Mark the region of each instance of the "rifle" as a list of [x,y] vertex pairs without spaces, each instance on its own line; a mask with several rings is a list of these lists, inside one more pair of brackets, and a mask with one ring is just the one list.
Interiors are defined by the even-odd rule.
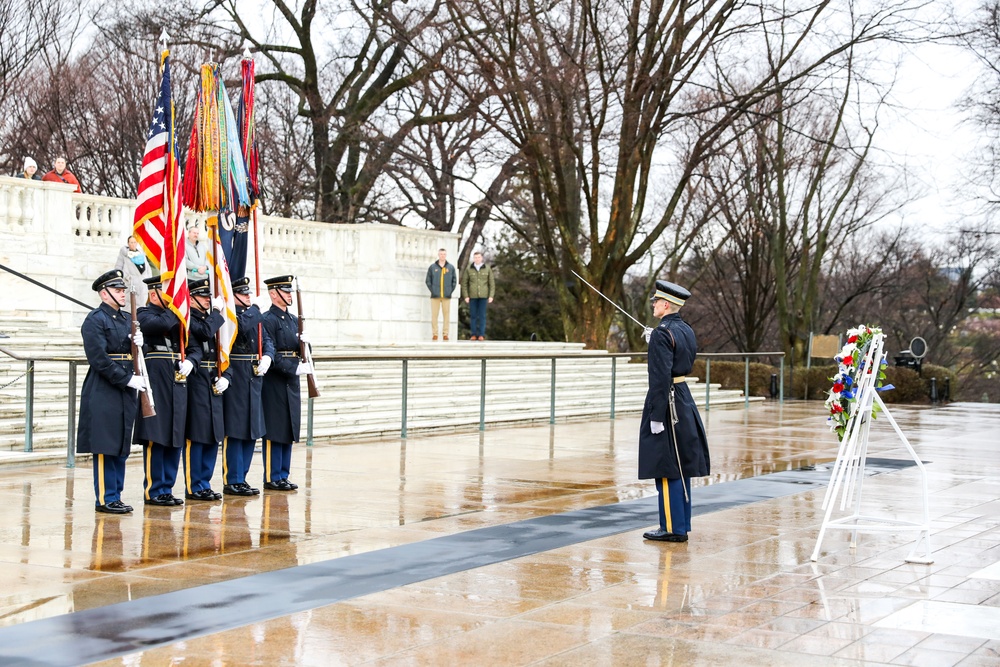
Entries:
[[[304,316],[300,285],[296,277],[296,298],[298,314],[298,328],[300,351],[300,356],[303,361],[312,365],[311,351],[308,344],[301,340],[301,336],[303,332]],[[309,398],[315,398],[320,396],[315,377],[313,367],[313,371],[307,375],[308,395]]]
[[147,384],[146,391],[139,392],[139,398],[141,406],[141,413],[144,418],[155,416],[156,414],[151,391],[151,387],[148,383],[148,373],[145,372],[145,364],[141,348],[137,346],[134,340],[135,334],[138,329],[136,295],[134,287],[130,289],[130,305],[132,321],[132,334],[131,351],[133,362],[133,371],[135,375],[147,378]]

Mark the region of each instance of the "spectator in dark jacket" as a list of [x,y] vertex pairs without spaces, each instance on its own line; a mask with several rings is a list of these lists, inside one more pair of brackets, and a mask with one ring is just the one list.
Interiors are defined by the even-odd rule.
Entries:
[[17,177],[33,180],[41,181],[42,177],[37,174],[37,163],[30,157],[25,157],[22,173],[17,175]]
[[432,340],[437,340],[439,335],[438,322],[439,314],[443,314],[443,340],[449,340],[450,306],[451,296],[457,284],[457,273],[455,267],[446,260],[447,252],[444,248],[438,250],[438,261],[431,264],[427,272],[425,282],[430,292],[432,315]]
[[495,280],[491,266],[485,263],[482,252],[476,251],[473,256],[473,261],[462,275],[462,294],[470,309],[471,340],[485,341],[486,316],[487,305],[493,302],[495,294]]

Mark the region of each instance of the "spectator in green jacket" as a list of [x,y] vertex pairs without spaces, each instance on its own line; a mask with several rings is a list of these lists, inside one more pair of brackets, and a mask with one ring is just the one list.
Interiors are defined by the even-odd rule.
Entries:
[[470,308],[471,340],[485,341],[487,305],[493,302],[495,295],[495,280],[492,269],[484,260],[482,252],[476,251],[473,256],[473,261],[468,268],[462,275],[462,295]]
[[438,250],[438,260],[430,265],[426,274],[425,283],[430,293],[432,310],[432,340],[438,340],[438,322],[439,316],[443,315],[443,337],[445,341],[449,340],[450,310],[450,305],[452,294],[457,284],[456,268],[447,261],[447,252],[444,248]]

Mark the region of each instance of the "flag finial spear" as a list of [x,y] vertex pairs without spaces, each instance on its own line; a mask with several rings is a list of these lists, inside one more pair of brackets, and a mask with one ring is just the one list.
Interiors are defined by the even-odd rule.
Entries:
[[250,49],[250,43],[247,39],[244,42],[244,49],[242,54],[244,59],[251,59],[252,57]]
[[170,38],[165,28],[162,31],[158,41],[159,41],[162,49],[165,50],[167,49],[167,45]]

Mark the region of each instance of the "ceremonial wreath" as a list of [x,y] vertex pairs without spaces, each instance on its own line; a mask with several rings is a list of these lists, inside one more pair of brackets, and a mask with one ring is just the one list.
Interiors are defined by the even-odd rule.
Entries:
[[[837,434],[838,440],[842,440],[853,412],[852,404],[857,401],[856,388],[862,372],[878,372],[875,384],[876,390],[892,388],[883,386],[885,375],[884,369],[887,363],[884,357],[872,361],[872,368],[864,369],[862,365],[874,338],[882,333],[881,328],[862,325],[847,331],[847,342],[835,358],[839,366],[838,373],[830,379],[833,384],[825,404],[829,412],[828,422],[832,431]],[[872,404],[872,419],[876,418],[878,410],[877,403]]]

